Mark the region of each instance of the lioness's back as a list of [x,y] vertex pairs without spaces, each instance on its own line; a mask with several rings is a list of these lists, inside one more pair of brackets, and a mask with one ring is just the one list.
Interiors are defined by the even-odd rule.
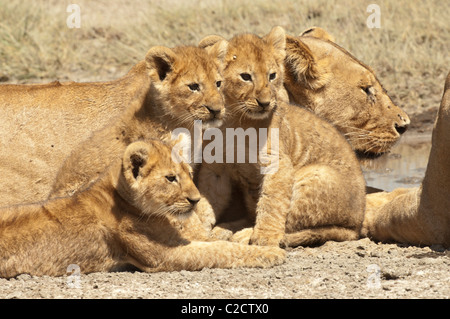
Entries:
[[0,85],[0,107],[2,115],[0,119],[0,166],[1,186],[0,206],[29,202],[34,202],[46,199],[53,183],[57,170],[76,145],[89,137],[93,131],[100,129],[126,108],[134,98],[145,97],[150,81],[145,71],[145,64],[141,62],[134,66],[130,72],[124,77],[114,81],[93,83],[64,83],[54,82],[46,84],[18,85]]

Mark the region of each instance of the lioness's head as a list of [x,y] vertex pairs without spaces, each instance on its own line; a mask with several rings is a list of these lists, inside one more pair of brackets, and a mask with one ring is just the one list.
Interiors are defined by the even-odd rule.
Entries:
[[130,204],[140,210],[143,214],[159,216],[173,215],[177,217],[188,217],[197,203],[200,199],[200,194],[193,182],[192,177],[192,170],[190,166],[182,162],[172,161],[171,146],[155,140],[147,143],[140,141],[132,143],[127,147],[123,157],[122,166],[122,173],[120,185],[121,189],[121,193]]
[[195,47],[185,46],[177,47],[173,49],[161,46],[154,47],[149,50],[145,58],[150,77],[156,93],[155,97],[163,108],[166,116],[178,127],[192,128],[195,120],[201,120],[204,128],[220,126],[225,112],[222,91],[222,60],[227,49],[227,41],[220,41],[208,50]]
[[[237,35],[231,39],[228,44],[228,50],[225,58],[224,73],[224,93],[228,112],[234,117],[241,118],[246,117],[252,119],[260,119],[268,117],[277,105],[277,101],[278,91],[283,90],[283,76],[284,68],[283,64],[285,56],[285,31],[280,27],[274,27],[271,32],[262,38],[252,34]],[[199,45],[201,47],[206,47],[217,41],[224,41],[220,36],[209,36],[202,40]]]
[[344,49],[332,42],[333,38],[325,30],[318,28],[313,28],[304,32],[298,37],[287,36],[286,41],[285,84],[291,102],[309,108],[315,113],[328,120],[341,132],[345,135],[355,151],[360,155],[365,156],[379,155],[388,152],[406,130],[410,122],[408,115],[392,102],[371,68],[359,61]]

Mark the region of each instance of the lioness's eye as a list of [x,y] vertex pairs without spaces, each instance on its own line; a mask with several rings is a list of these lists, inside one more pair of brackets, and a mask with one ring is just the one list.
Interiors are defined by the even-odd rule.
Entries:
[[243,80],[246,81],[251,81],[251,79],[252,79],[250,74],[246,73],[241,73],[240,75]]
[[172,175],[167,175],[169,176],[165,176],[166,178],[169,182],[173,182],[177,181],[176,176]]
[[217,88],[220,88],[222,83],[222,81],[217,81],[216,84]]
[[200,89],[200,87],[198,83],[192,83],[188,85],[189,89],[192,91],[199,91]]
[[276,73],[271,73],[269,76],[269,80],[271,81],[275,79],[276,77]]

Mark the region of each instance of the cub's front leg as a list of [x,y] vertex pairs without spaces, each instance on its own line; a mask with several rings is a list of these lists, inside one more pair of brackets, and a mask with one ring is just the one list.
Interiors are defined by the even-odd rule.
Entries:
[[204,268],[225,268],[248,267],[254,267],[265,268],[280,264],[285,260],[285,251],[278,247],[265,247],[251,246],[225,241],[206,242],[194,241],[186,245],[183,245],[169,249],[165,252],[163,261],[158,268],[159,271],[200,270]]
[[228,174],[224,165],[218,164],[212,164],[202,163],[198,173],[198,180],[197,185],[202,197],[195,210],[199,218],[207,229],[212,229],[211,236],[218,239],[228,239],[232,234],[232,232],[221,227],[215,227],[217,220],[223,213],[231,199],[232,187],[230,175]]
[[274,172],[270,172],[263,177],[263,182],[261,187],[260,196],[256,208],[256,223],[250,240],[250,244],[263,245],[278,246],[283,238],[285,233],[285,228],[286,220],[290,207],[292,193],[292,189],[294,181],[294,171],[290,159],[285,156],[283,158],[280,154],[278,169]]
[[[166,271],[175,271],[186,270],[191,271],[200,270],[204,268],[225,268],[248,267],[260,267],[265,268],[280,264],[285,260],[285,251],[278,247],[265,247],[251,246],[225,241],[204,242],[200,241],[194,241],[190,242],[186,241],[172,239],[168,245],[164,240],[150,240],[152,235],[136,232],[129,232],[124,236],[122,236],[122,244],[127,250],[127,258],[126,262],[132,264],[142,270],[147,272]],[[176,236],[170,229],[168,229],[168,236]]]

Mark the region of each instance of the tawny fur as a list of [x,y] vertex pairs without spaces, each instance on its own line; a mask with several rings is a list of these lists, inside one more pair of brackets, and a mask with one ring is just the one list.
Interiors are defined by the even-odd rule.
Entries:
[[92,132],[102,127],[126,108],[132,100],[146,94],[150,83],[145,62],[140,62],[131,69],[128,74],[121,78],[110,82],[77,83],[73,82],[64,83],[54,82],[48,84],[18,85],[0,85],[0,104],[2,112],[0,119],[0,165],[1,187],[0,206],[39,201],[47,198],[58,169],[65,159],[77,144],[89,137]]
[[[154,47],[148,53],[146,59],[152,84],[146,95],[133,101],[121,115],[114,119],[102,129],[97,131],[87,140],[79,144],[64,162],[58,173],[49,198],[53,198],[70,195],[81,189],[88,187],[106,168],[114,159],[119,158],[127,145],[135,141],[156,138],[166,141],[170,141],[173,130],[183,128],[190,130],[194,139],[193,129],[195,120],[201,120],[203,127],[212,127],[220,125],[223,119],[225,110],[221,84],[222,80],[221,71],[223,57],[226,51],[226,40],[218,43],[207,51],[196,47],[182,47],[171,49],[164,47]],[[208,238],[225,239],[232,234],[226,231],[214,231],[218,233],[209,234],[208,229],[202,228],[196,214],[185,223],[179,223],[178,227],[183,228],[183,235],[189,238]],[[212,211],[210,205],[202,198],[196,209]],[[188,86],[194,83],[199,85],[198,90],[193,90]],[[200,227],[204,232],[199,232]]]
[[34,205],[14,206],[0,211],[0,277],[9,278],[22,274],[59,276],[66,274],[69,265],[77,265],[82,273],[117,270],[129,263],[146,272],[189,270],[199,270],[203,268],[267,267],[279,264],[284,260],[285,253],[280,248],[253,247],[222,241],[211,242],[189,241],[183,238],[168,220],[169,216],[188,217],[200,196],[191,178],[192,169],[186,164],[172,162],[171,148],[157,141],[131,143],[125,151],[122,159],[113,162],[110,167],[91,187],[71,197],[61,198]]
[[[250,238],[250,243],[262,245],[285,245],[289,246],[321,244],[329,240],[353,240],[358,238],[363,219],[365,203],[365,182],[358,162],[352,149],[344,137],[330,124],[309,111],[286,103],[282,100],[284,96],[283,80],[285,52],[285,34],[283,28],[277,27],[263,38],[250,34],[236,36],[229,41],[224,70],[225,85],[224,92],[227,110],[232,115],[227,118],[222,130],[229,128],[257,128],[268,128],[267,152],[279,158],[277,170],[271,174],[261,174],[261,168],[267,166],[258,157],[258,163],[202,163],[198,177],[198,184],[200,191],[208,200],[214,209],[215,216],[198,216],[203,220],[207,219],[213,225],[229,204],[233,187],[239,188],[243,193],[248,211],[255,216],[255,225]],[[272,129],[279,129],[279,154],[275,154],[273,141],[270,133]],[[251,81],[248,76],[242,77],[245,73],[250,75]],[[260,105],[267,103],[265,109]],[[249,143],[245,151],[249,152]]]
[[[139,139],[158,138],[164,140],[170,140],[172,131],[177,128],[186,128],[192,131],[195,119],[203,121],[203,125],[220,125],[224,114],[224,102],[221,89],[217,87],[217,82],[222,80],[220,72],[221,70],[220,51],[208,54],[205,50],[193,47],[184,47],[173,49],[162,47],[155,47],[148,52],[146,59],[152,83],[146,96],[134,101],[116,118],[99,130],[93,133],[91,137],[75,148],[59,170],[50,198],[69,195],[97,179],[98,175],[116,158],[121,154],[128,144]],[[192,91],[188,85],[196,82],[202,87],[197,91]],[[218,113],[213,115],[209,109],[214,109]]]
[[[124,77],[116,81],[96,83],[77,83],[37,85],[0,85],[0,101],[3,111],[0,143],[3,152],[0,156],[1,189],[0,206],[44,200],[48,197],[59,169],[64,161],[79,144],[89,138],[92,133],[104,129],[116,132],[111,126],[125,125],[123,118],[138,110],[152,116],[152,122],[168,122],[171,127],[191,127],[195,119],[210,122],[210,126],[219,125],[224,110],[223,99],[217,84],[221,80],[220,71],[222,54],[226,48],[219,44],[208,54],[198,48],[181,46],[173,49],[162,47],[154,47],[149,50],[144,61],[140,62]],[[199,90],[194,92],[189,89],[188,85],[196,82],[200,85]],[[218,112],[212,120],[211,110]],[[92,168],[100,172],[102,168]]]
[[432,145],[429,159],[424,179],[420,187],[411,189],[403,188],[397,189],[391,192],[386,192],[367,195],[367,209],[362,234],[375,240],[384,241],[391,241],[417,245],[428,245],[439,244],[450,248],[450,197],[448,193],[450,189],[450,91],[450,72],[446,80],[444,92],[432,136]]

